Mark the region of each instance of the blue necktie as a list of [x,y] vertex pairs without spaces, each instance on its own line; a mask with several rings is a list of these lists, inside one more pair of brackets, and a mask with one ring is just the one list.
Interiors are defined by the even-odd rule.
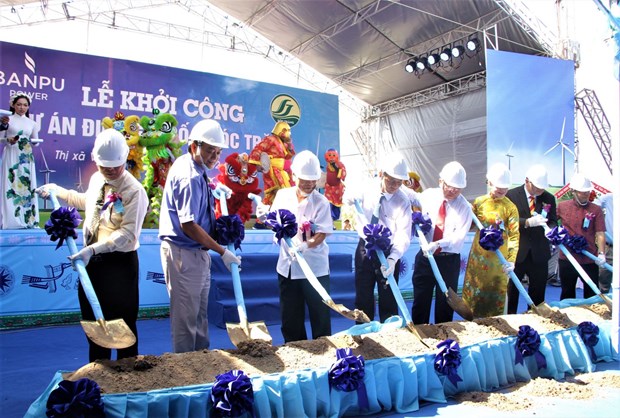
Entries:
[[203,178],[205,181],[207,192],[207,211],[209,219],[209,231],[207,231],[211,237],[214,237],[215,227],[215,219],[214,206],[213,208],[214,202],[214,197],[212,193],[207,175],[203,172]]
[[372,217],[370,223],[373,224],[377,224],[379,219],[380,209],[382,204],[385,200],[386,199],[384,195],[382,193],[377,204],[374,209]]

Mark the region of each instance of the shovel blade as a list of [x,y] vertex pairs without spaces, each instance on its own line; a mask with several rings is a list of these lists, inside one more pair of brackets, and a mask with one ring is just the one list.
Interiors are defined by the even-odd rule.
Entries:
[[546,302],[543,302],[538,305],[534,306],[532,306],[532,308],[536,314],[540,316],[549,318],[550,317],[557,311],[550,307]]
[[119,319],[108,321],[102,319],[95,321],[80,321],[81,324],[88,338],[98,345],[112,349],[121,349],[129,347],[136,343],[136,337],[123,319]]
[[406,324],[406,328],[415,336],[419,339],[421,343],[427,347],[430,347],[423,341],[423,337],[418,331],[413,323],[414,322],[409,322]]
[[233,324],[227,323],[226,328],[231,341],[237,348],[240,343],[255,340],[260,340],[268,342],[270,345],[272,342],[272,338],[265,323],[261,321],[256,322],[247,323],[247,327],[240,324]]
[[369,317],[362,311],[358,309],[351,310],[342,304],[337,304],[332,301],[334,300],[323,300],[323,302],[333,310],[345,317],[354,321],[362,323],[369,323],[370,321]]
[[602,299],[605,304],[606,304],[611,311],[612,308],[612,302],[610,298],[603,293],[600,293],[599,295]]
[[456,294],[452,288],[448,288],[448,290],[445,295],[447,300],[448,305],[464,319],[471,322],[474,318],[473,312],[471,310],[460,297]]

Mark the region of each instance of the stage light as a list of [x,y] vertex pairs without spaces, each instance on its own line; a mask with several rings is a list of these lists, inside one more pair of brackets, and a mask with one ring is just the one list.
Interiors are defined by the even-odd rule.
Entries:
[[480,47],[480,41],[476,38],[470,38],[467,42],[466,44],[467,50],[472,52],[477,51]]
[[441,53],[439,55],[441,61],[443,62],[447,62],[450,60],[451,56],[451,49],[449,45],[446,45],[443,49]]
[[434,52],[429,53],[427,60],[429,66],[435,66],[439,64],[440,60],[439,50],[432,51]]
[[428,61],[426,57],[420,57],[417,59],[416,66],[417,71],[422,71],[426,68]]
[[453,58],[457,58],[461,57],[461,59],[465,51],[464,47],[461,45],[454,45],[451,50],[451,54]]
[[405,70],[409,73],[415,72],[414,71],[416,67],[416,63],[415,59],[410,59],[406,64],[405,66]]

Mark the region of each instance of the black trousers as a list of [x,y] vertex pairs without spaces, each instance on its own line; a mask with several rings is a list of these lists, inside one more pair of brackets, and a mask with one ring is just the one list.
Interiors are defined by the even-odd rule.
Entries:
[[[532,257],[530,252],[523,261],[515,264],[514,273],[521,281],[527,273],[529,283],[527,291],[534,304],[537,305],[545,301],[545,294],[548,276],[548,260],[537,263],[533,262]],[[507,299],[508,297],[507,314],[513,314],[517,313],[519,298],[519,291],[511,280],[508,282]]]
[[[572,299],[576,298],[576,285],[577,281],[580,277],[580,275],[569,260],[559,259],[559,270],[561,285],[561,294],[560,299]],[[598,288],[599,274],[599,268],[594,262],[589,264],[581,264],[581,266],[586,273]],[[586,299],[595,295],[596,293],[591,289],[589,285],[582,280],[583,284],[583,298]]]
[[[380,269],[381,265],[376,255],[373,253],[369,259],[365,247],[365,241],[361,238],[356,249],[354,264],[355,266],[355,288],[356,292],[355,301],[355,307],[363,312],[368,316],[370,320],[374,320],[375,314],[375,309],[374,290],[377,283],[379,316],[380,322],[384,322],[386,319],[399,313],[397,304],[391,289],[387,285],[387,281],[383,276]],[[400,259],[395,266],[394,276],[396,283],[398,283],[400,264]]]
[[[138,336],[136,323],[139,309],[139,264],[137,251],[130,252],[117,252],[100,254],[92,257],[86,269],[101,307],[103,315],[106,321],[122,318],[136,337],[136,343],[129,347],[117,350],[117,359],[138,356]],[[78,297],[83,320],[90,321],[95,321],[95,316],[80,282],[78,289]],[[111,359],[111,349],[100,346],[88,339],[89,347],[89,362],[101,359]]]
[[[453,320],[453,309],[448,305],[446,297],[442,292],[433,273],[430,262],[421,250],[416,254],[412,279],[414,291],[414,297],[412,309],[412,319],[415,324],[425,324],[429,323],[433,294],[435,291],[435,312],[434,319],[435,323],[449,322]],[[461,261],[460,254],[454,253],[441,253],[434,256],[435,261],[447,287],[457,292]]]
[[[281,321],[281,329],[285,343],[293,341],[307,340],[307,335],[305,325],[305,308],[307,304],[313,339],[331,335],[331,324],[330,309],[322,300],[319,294],[306,279],[301,279],[291,280],[289,271],[289,276],[287,277],[278,274],[278,278],[280,297]],[[326,291],[329,293],[330,285],[330,278],[328,274],[317,278]]]

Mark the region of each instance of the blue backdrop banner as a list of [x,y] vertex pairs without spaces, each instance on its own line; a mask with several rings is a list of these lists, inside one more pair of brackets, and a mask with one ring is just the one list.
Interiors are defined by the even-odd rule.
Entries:
[[40,137],[45,141],[35,150],[38,184],[46,182],[42,169],[55,170],[48,174],[49,181],[71,188],[86,185],[95,168],[90,156],[95,136],[101,129],[103,117],[113,118],[118,110],[126,116],[152,116],[154,109],[173,115],[178,121],[178,132],[180,140],[186,140],[192,127],[203,118],[215,119],[222,124],[230,148],[223,152],[221,162],[230,152],[249,153],[255,144],[273,129],[276,120],[286,120],[291,126],[293,142],[297,152],[307,149],[317,153],[320,158],[328,148],[339,149],[339,119],[338,96],[231,77],[129,61],[46,49],[4,42],[0,42],[0,109],[8,110],[10,97],[20,92],[31,97],[31,117],[40,125]]

